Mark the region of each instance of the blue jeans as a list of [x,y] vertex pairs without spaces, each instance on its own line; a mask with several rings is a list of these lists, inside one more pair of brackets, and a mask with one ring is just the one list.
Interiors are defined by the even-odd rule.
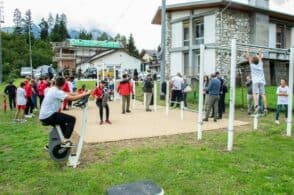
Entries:
[[283,105],[285,108],[285,118],[289,117],[288,116],[288,105],[284,105],[286,104],[282,105],[277,105],[276,116],[276,120],[279,120],[279,115],[282,110]]

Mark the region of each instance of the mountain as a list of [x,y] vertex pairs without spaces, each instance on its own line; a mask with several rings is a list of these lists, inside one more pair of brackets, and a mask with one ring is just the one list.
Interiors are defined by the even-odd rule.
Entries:
[[[34,24],[32,24],[32,33],[34,36],[35,37],[40,37],[40,27]],[[14,27],[3,27],[2,30],[2,32],[11,33],[15,32],[14,31]]]
[[[87,30],[87,32],[92,34],[93,40],[97,40],[97,39],[103,32],[102,30],[95,28],[90,29],[92,30]],[[76,39],[78,38],[80,31],[79,29],[71,28],[69,28],[68,31],[71,38]],[[32,33],[34,36],[35,37],[40,37],[40,32],[41,30],[39,26],[35,24],[32,24]],[[14,27],[3,27],[1,32],[12,33],[14,32]],[[110,33],[106,32],[109,36],[110,36]]]

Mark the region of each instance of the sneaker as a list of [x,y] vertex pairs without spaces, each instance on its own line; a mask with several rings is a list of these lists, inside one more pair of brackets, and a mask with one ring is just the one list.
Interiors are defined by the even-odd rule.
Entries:
[[102,125],[103,123],[103,121],[99,121],[101,122],[98,124]]
[[44,147],[44,150],[47,151],[49,150],[49,147],[47,143]]
[[32,115],[25,115],[25,118],[32,118]]
[[146,112],[152,112],[152,110],[150,109],[146,109]]
[[263,113],[265,117],[268,113],[268,109],[266,107],[264,110],[264,113]]
[[258,114],[258,113],[260,109],[258,105],[256,105],[254,109],[254,114]]
[[208,118],[204,118],[203,120],[204,122],[208,122]]
[[108,124],[112,124],[110,120],[108,120],[104,121]]
[[125,114],[127,112],[122,112],[122,114]]
[[129,110],[125,111],[128,113],[131,113],[131,111]]
[[18,122],[22,123],[26,123],[28,121],[25,119],[23,119]]
[[280,124],[279,120],[275,120],[275,124],[279,125]]

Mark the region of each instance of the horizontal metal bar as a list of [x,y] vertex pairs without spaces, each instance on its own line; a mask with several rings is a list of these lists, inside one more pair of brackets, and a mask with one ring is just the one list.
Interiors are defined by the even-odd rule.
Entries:
[[[206,50],[207,49],[211,49],[226,50],[231,51],[231,49],[229,47],[225,46],[208,45],[205,45]],[[282,49],[284,50],[274,49],[268,48],[268,51],[265,53],[275,53],[286,54],[288,55],[290,50],[286,50]],[[247,52],[248,47],[239,47],[236,51]],[[257,47],[253,48],[255,49],[251,49],[251,53],[253,51],[258,52]]]
[[241,46],[250,47],[263,49],[270,50],[274,50],[279,51],[290,52],[290,49],[275,48],[267,47],[258,45],[250,44],[241,43],[237,43],[238,46]]

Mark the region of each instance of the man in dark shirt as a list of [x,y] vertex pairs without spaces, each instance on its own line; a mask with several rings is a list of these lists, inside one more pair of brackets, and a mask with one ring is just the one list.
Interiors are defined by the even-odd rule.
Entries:
[[10,82],[9,80],[9,84],[5,87],[4,92],[7,96],[8,94],[9,102],[10,110],[13,110],[16,106],[16,92],[17,88],[16,87],[11,80]]
[[212,108],[214,107],[214,120],[216,123],[218,116],[218,105],[220,97],[220,91],[221,83],[219,79],[217,78],[215,74],[212,74],[212,78],[209,83],[208,87],[206,89],[209,95],[207,102],[206,115],[203,121],[208,121],[208,118]]
[[153,85],[152,81],[151,76],[152,75],[148,74],[146,80],[145,79],[143,89],[145,96],[146,100],[145,101],[145,109],[148,113],[149,112],[152,110],[149,107],[151,103],[152,97],[153,93],[152,95],[153,89]]

